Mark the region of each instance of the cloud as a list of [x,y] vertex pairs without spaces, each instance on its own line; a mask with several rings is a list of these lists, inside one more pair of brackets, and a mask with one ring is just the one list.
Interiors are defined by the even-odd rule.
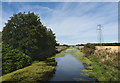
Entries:
[[[53,13],[51,19],[47,19],[42,21],[46,24],[44,25],[46,25],[50,27],[56,32],[57,40],[62,42],[62,45],[64,43],[74,44],[72,43],[73,39],[75,44],[79,42],[77,41],[83,40],[80,42],[96,42],[97,38],[97,25],[99,24],[103,24],[105,28],[104,34],[103,35],[105,39],[106,42],[107,40],[112,42],[113,40],[117,41],[117,8],[115,10],[115,7],[118,7],[114,4],[102,4],[102,5],[99,3],[86,4],[88,3],[82,4],[81,3],[74,9],[69,9],[69,5],[66,4],[61,6],[64,8],[58,9],[61,11]],[[116,36],[114,38],[110,37],[108,37],[112,35]],[[66,38],[64,37],[65,35],[66,37]],[[112,21],[114,22],[109,22]],[[65,42],[62,41],[67,41]],[[58,21],[59,19],[59,23]],[[113,30],[115,31],[112,31]],[[71,40],[71,43],[70,42]]]
[[[51,28],[56,35],[57,38],[56,38],[58,42],[59,42],[62,44],[74,44],[92,42],[97,42],[97,34],[98,34],[97,30],[97,26],[98,24],[102,24],[104,27],[103,31],[104,41],[106,42],[110,42],[117,41],[118,32],[117,16],[118,11],[117,10],[117,3],[94,3],[96,2],[88,3],[89,2],[83,3],[56,3],[57,5],[53,7],[50,7],[50,5],[54,5],[52,2],[48,4],[44,3],[43,4],[45,5],[41,5],[37,3],[16,3],[17,5],[15,6],[17,10],[17,11],[14,12],[26,11],[26,12],[30,11],[34,12],[40,16],[42,22],[47,28]],[[5,22],[12,13],[13,15],[13,11],[10,10],[12,9],[8,9],[9,11],[3,10],[4,16],[3,18]],[[13,3],[12,5],[14,5]]]
[[33,0],[35,1],[31,0],[5,0],[2,2],[118,2],[120,0]]

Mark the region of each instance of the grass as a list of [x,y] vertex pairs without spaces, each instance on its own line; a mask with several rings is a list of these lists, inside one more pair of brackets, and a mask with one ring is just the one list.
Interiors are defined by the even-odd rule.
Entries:
[[[69,48],[66,46],[56,46],[57,49],[59,53],[52,57],[53,58],[64,57],[65,50]],[[64,52],[64,53],[63,54],[63,52]]]
[[89,58],[92,62],[92,66],[91,64],[93,72],[91,72],[90,71],[89,76],[94,77],[99,81],[116,81],[120,80],[118,76],[118,69],[114,67],[109,65],[110,64],[101,63],[103,64],[99,63],[101,61],[99,59],[101,58],[99,58],[97,62],[95,58],[96,57],[97,58],[99,57],[94,56],[90,56]]
[[[79,54],[75,55],[76,58],[84,63],[84,66],[86,69],[82,71],[86,72],[86,76],[87,74],[88,76],[93,78],[99,81],[110,81],[108,82],[116,81],[120,81],[120,79],[118,73],[119,72],[118,67],[119,69],[118,60],[118,54],[119,56],[117,49],[118,51],[118,46],[106,46],[101,48],[97,47],[97,49],[93,55],[88,56],[84,56],[84,54],[82,54],[82,56],[77,55]],[[78,48],[79,50],[82,48],[75,47]]]
[[115,81],[120,81],[120,79],[118,73],[118,67],[119,69],[118,60],[118,54],[119,56],[118,52],[113,50],[111,52],[111,49],[103,49],[105,48],[98,49],[97,47],[97,49],[93,55],[85,56],[84,55],[84,53],[82,57],[84,57],[81,61],[83,61],[85,64],[85,68],[87,69],[82,71],[86,71],[89,76],[94,78],[98,80],[99,81],[112,81],[110,82]]
[[69,47],[65,46],[56,46],[56,49],[58,53],[67,49]]
[[6,82],[11,82],[24,83],[31,82],[40,83],[41,82],[42,83],[42,81],[49,81],[53,75],[55,70],[55,68],[54,63],[56,62],[54,62],[47,60],[49,61],[43,61],[36,63],[35,63],[30,66],[26,67],[22,69],[20,69],[11,73],[5,75],[1,77],[0,76],[0,80],[2,77],[2,81],[4,82],[8,81]]
[[[48,59],[45,61],[36,61],[32,62],[32,65],[28,66],[23,68],[10,73],[6,74],[1,77],[0,76],[0,80],[1,78],[3,82],[15,82],[20,83],[33,82],[37,83],[41,82],[42,83],[42,81],[49,81],[55,72],[55,60],[48,58],[50,59]],[[57,46],[57,48],[59,48],[61,53],[55,54],[57,55],[51,58],[54,58],[59,57],[63,57],[64,55],[62,53],[63,49],[64,50],[68,48],[65,46]]]
[[[69,53],[72,55],[79,61],[81,61],[85,64],[90,65],[91,63],[91,61],[86,57],[84,57],[84,54],[80,51],[77,50],[79,49],[74,48],[74,52],[72,51]],[[72,47],[71,48],[72,50]],[[75,52],[75,50],[76,50],[76,51]]]
[[53,58],[64,57],[64,54],[60,53],[57,54],[51,58]]

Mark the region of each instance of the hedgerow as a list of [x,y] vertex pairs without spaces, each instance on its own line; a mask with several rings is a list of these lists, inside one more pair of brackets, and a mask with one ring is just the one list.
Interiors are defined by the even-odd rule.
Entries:
[[31,64],[31,58],[18,50],[12,48],[7,45],[2,45],[2,74],[6,74],[19,69],[27,66]]

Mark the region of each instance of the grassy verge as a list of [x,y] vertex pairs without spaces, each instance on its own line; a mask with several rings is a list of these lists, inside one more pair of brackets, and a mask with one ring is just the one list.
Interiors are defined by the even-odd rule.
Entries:
[[57,54],[51,58],[53,58],[64,57],[64,54],[60,53]]
[[20,69],[11,73],[5,75],[1,77],[0,78],[2,78],[2,81],[4,82],[8,81],[6,82],[12,82],[23,83],[32,82],[39,83],[41,81],[49,81],[53,75],[55,70],[55,68],[54,63],[56,62],[52,61],[46,60],[48,61],[43,61],[36,63],[35,63],[30,66],[26,67],[22,69]]
[[69,48],[66,46],[56,46],[58,53],[54,56],[50,58],[53,58],[64,57],[64,53],[61,52],[63,52],[67,49]]
[[95,78],[99,81],[119,81],[120,80],[118,76],[118,69],[113,67],[114,66],[110,66],[106,64],[100,64],[99,58],[95,56],[89,56],[88,59],[92,61],[91,66],[86,65],[88,66],[86,67],[91,67],[92,72],[87,73],[90,74],[88,75]]
[[119,72],[118,69],[118,53],[113,52],[113,53],[108,52],[105,50],[100,50],[98,51],[92,55],[86,56],[83,55],[83,59],[80,61],[83,61],[86,69],[82,71],[86,71],[89,76],[96,79],[98,81],[107,81],[111,82],[116,81],[120,81],[120,79],[118,73]]
[[[89,56],[85,56],[81,51],[77,52],[74,51],[74,52],[69,53],[71,54],[78,60],[83,62],[85,69],[81,71],[87,72],[86,73],[86,75],[94,79],[96,79],[96,81],[107,81],[111,82],[116,81],[120,81],[118,73],[117,59],[118,61],[116,53],[109,53],[109,54],[108,56],[110,57],[106,58],[107,56],[104,55],[107,54],[108,54],[108,53],[104,51],[105,52],[101,52],[100,50],[101,55],[94,55],[96,54]],[[100,61],[104,59],[104,62]],[[78,80],[80,80],[79,78]]]
[[59,54],[62,50],[63,51],[69,48],[67,47],[69,46],[56,46],[56,50]]

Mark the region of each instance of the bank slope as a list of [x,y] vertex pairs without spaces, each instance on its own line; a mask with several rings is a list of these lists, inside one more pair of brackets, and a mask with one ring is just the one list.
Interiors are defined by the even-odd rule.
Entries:
[[9,82],[13,82],[22,83],[30,82],[39,83],[43,81],[49,81],[53,75],[55,70],[54,62],[50,62],[40,61],[42,62],[35,63],[30,66],[26,67],[22,69],[20,69],[11,73],[5,75],[1,77],[0,78],[2,78],[2,82],[7,82],[5,81]]

